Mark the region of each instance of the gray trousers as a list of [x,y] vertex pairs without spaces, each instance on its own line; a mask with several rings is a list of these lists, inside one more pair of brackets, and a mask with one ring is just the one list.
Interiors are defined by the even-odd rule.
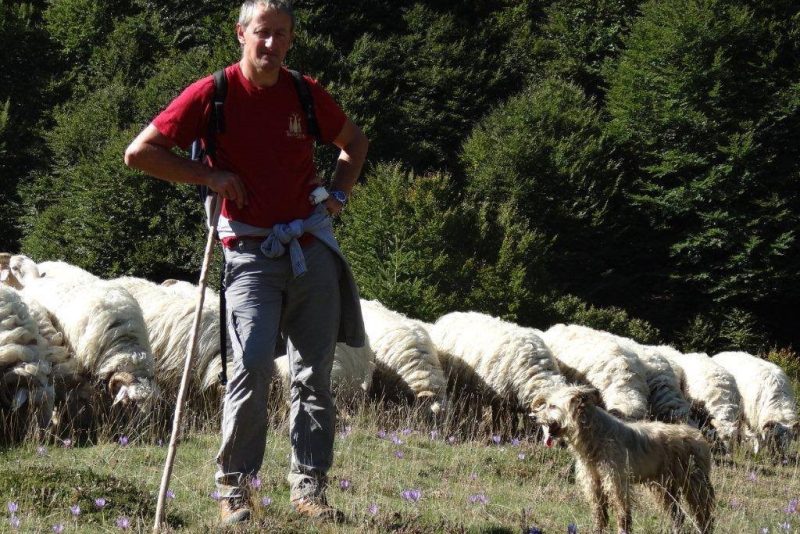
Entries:
[[339,281],[342,271],[340,259],[323,242],[315,241],[303,249],[308,270],[303,276],[294,279],[288,254],[278,258],[266,258],[261,252],[257,241],[240,241],[235,249],[226,249],[226,290],[228,329],[233,351],[232,366],[224,398],[222,426],[222,442],[217,458],[216,482],[222,497],[231,497],[245,492],[247,479],[256,475],[263,462],[267,430],[267,398],[274,367],[275,348],[280,329],[288,335],[291,384],[290,438],[292,451],[289,479],[293,498],[311,496],[323,492],[325,476],[332,464],[335,423],[335,408],[330,386],[330,376],[339,325],[340,304]]

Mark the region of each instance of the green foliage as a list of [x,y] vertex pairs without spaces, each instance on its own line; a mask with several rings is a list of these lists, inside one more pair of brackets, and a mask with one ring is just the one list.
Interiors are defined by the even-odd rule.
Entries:
[[572,295],[555,298],[552,304],[553,322],[580,324],[599,330],[608,332],[633,339],[643,344],[656,344],[660,342],[660,333],[654,326],[643,320],[630,317],[625,310],[615,307],[601,308],[589,305]]
[[734,306],[781,323],[780,316],[793,312],[800,300],[800,288],[793,282],[800,273],[800,244],[797,233],[800,223],[800,163],[797,144],[785,142],[800,135],[800,103],[797,86],[800,75],[800,47],[796,26],[800,11],[798,3],[748,4],[723,0],[670,0],[645,3],[642,16],[632,27],[617,68],[609,78],[608,108],[613,118],[611,131],[623,142],[633,171],[628,199],[648,230],[652,254],[636,268],[651,273],[650,300],[661,302],[658,320],[670,329],[693,312],[705,313],[710,305],[718,317]]
[[763,327],[752,313],[738,308],[714,310],[696,314],[676,335],[677,343],[685,352],[705,352],[713,354],[725,351],[740,350],[752,353],[757,353],[766,349],[767,343]]
[[779,349],[774,348],[765,355],[767,360],[779,366],[787,375],[791,381],[796,399],[800,399],[800,358],[797,353],[788,348]]

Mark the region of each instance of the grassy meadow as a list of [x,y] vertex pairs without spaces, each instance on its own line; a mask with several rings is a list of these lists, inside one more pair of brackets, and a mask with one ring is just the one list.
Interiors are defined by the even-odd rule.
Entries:
[[[548,449],[532,438],[495,443],[492,439],[463,441],[418,422],[413,412],[400,410],[389,412],[368,403],[340,422],[328,499],[348,515],[345,525],[322,525],[293,516],[288,501],[287,471],[289,450],[286,421],[276,422],[268,440],[264,465],[254,489],[255,517],[249,525],[230,532],[493,532],[535,532],[534,527],[546,533],[587,532],[591,530],[589,508],[571,476],[571,457],[566,449]],[[151,532],[157,490],[167,450],[168,434],[162,441],[132,437],[109,437],[90,447],[58,442],[43,446],[31,441],[0,453],[0,498],[3,504],[0,532]],[[717,461],[712,477],[718,497],[717,532],[800,532],[796,498],[800,497],[800,476],[796,460],[781,466],[739,451],[730,459]],[[218,440],[213,422],[188,429],[178,451],[167,510],[168,531],[196,532],[215,531],[217,515],[213,483],[214,461]],[[645,492],[639,492],[634,510],[635,532],[667,532],[667,519]]]

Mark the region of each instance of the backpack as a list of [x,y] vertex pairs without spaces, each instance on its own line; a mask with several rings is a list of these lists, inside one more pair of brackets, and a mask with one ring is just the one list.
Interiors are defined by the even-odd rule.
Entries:
[[[216,134],[225,132],[224,113],[224,104],[227,94],[227,79],[224,69],[213,72],[214,93],[206,137],[206,144],[204,148],[199,139],[194,140],[190,149],[190,159],[206,164],[206,158],[214,156],[216,145]],[[306,116],[309,133],[318,142],[322,141],[315,113],[313,99],[308,84],[299,71],[289,69],[302,108]],[[226,364],[227,360],[227,340],[225,286],[225,261],[223,253],[220,274],[220,345],[221,371],[219,375],[220,382],[223,386],[227,384]],[[197,185],[198,194],[205,207],[208,224],[211,226],[213,217],[211,200],[214,194],[207,186]]]

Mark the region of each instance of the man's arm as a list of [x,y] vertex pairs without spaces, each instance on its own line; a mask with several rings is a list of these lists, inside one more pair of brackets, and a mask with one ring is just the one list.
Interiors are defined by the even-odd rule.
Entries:
[[[341,131],[333,142],[341,151],[337,163],[330,189],[343,191],[349,196],[358,178],[365,160],[369,143],[368,139],[359,128],[348,118]],[[343,206],[334,198],[330,197],[326,201],[326,207],[332,215],[336,215],[341,211]]]
[[201,163],[180,156],[171,151],[175,144],[170,139],[160,133],[151,123],[132,141],[125,151],[124,160],[127,166],[144,172],[165,181],[206,185],[222,197],[234,201],[240,208],[247,203],[247,197],[243,182],[237,175],[230,172],[213,169]]

